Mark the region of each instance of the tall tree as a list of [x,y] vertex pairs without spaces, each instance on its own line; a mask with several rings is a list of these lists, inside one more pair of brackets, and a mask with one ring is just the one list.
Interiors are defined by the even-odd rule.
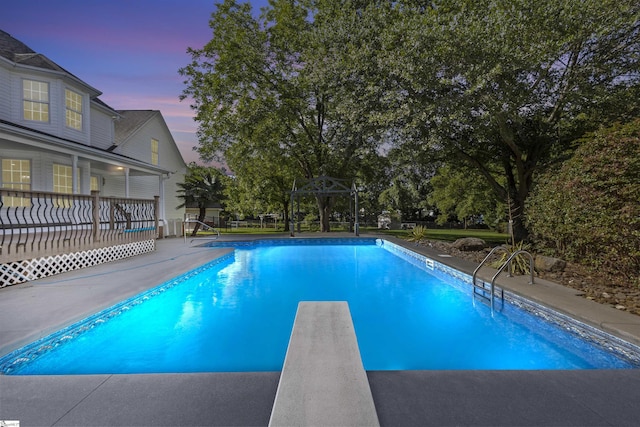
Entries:
[[[360,159],[371,153],[377,141],[340,115],[338,106],[343,101],[319,68],[310,65],[318,65],[318,52],[325,37],[314,19],[315,7],[312,1],[273,0],[260,18],[254,18],[249,4],[240,4],[233,0],[226,0],[217,4],[210,21],[212,39],[201,49],[190,49],[193,62],[179,71],[187,78],[183,97],[192,99],[199,127],[200,153],[204,159],[226,154],[236,146],[241,146],[257,155],[269,153],[263,157],[278,163],[278,157],[288,164],[295,164],[295,175],[309,179],[322,175],[352,180],[356,176]],[[329,231],[329,217],[333,202],[330,196],[316,195],[323,231]]]
[[449,165],[440,168],[430,182],[433,188],[429,200],[436,206],[440,213],[436,222],[443,225],[452,216],[465,223],[465,229],[470,218],[480,216],[485,224],[495,229],[506,220],[506,212],[505,205],[499,201],[485,180],[480,177],[476,169],[462,168],[456,168]]
[[222,204],[224,196],[224,182],[225,178],[222,172],[212,167],[207,167],[201,166],[191,163],[185,176],[185,182],[176,184],[179,186],[178,195],[183,201],[177,208],[196,206],[199,212],[196,224],[191,235],[196,236],[201,224],[205,222],[206,209],[214,204]]
[[227,162],[234,172],[234,186],[228,197],[238,210],[252,214],[277,212],[283,215],[285,227],[289,220],[290,204],[290,193],[295,177],[294,168],[289,157],[284,157],[276,153],[263,151],[258,153],[247,146],[238,144],[231,147],[226,151],[226,158]]
[[[437,0],[429,3],[406,0],[394,2],[373,2],[355,9],[347,23],[333,22],[333,27],[349,26],[355,18],[369,23],[350,36],[339,51],[339,74],[350,81],[349,88],[359,100],[352,114],[365,114],[386,128],[401,129],[405,137],[396,140],[409,151],[429,147],[437,157],[452,163],[463,162],[477,169],[501,199],[511,201],[514,217],[514,233],[517,239],[526,239],[527,231],[523,221],[524,208],[536,171],[566,149],[577,137],[603,123],[627,118],[638,112],[637,94],[640,83],[640,5],[634,0],[478,0]],[[505,183],[496,180],[492,171],[497,166],[501,168]]]

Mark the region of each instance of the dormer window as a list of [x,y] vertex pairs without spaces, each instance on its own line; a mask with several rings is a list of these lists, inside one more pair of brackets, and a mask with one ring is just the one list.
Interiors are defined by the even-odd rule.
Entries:
[[66,118],[66,126],[73,129],[78,130],[82,130],[82,121],[83,117],[82,112],[82,95],[79,94],[69,89],[65,89],[65,96]]
[[44,122],[49,122],[49,83],[25,79],[23,82],[23,116],[25,120]]

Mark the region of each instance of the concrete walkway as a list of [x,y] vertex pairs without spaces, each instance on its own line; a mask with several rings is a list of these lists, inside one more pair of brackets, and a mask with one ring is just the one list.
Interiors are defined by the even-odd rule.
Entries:
[[[640,412],[640,370],[573,371],[392,371],[366,372],[379,421],[381,426],[504,425],[558,426],[573,425],[638,425]],[[219,425],[268,425],[280,377],[280,372],[257,373],[57,376],[0,376],[0,420],[21,420],[21,426],[111,426],[182,425],[186,426]],[[159,240],[154,253],[59,275],[25,284],[0,289],[0,355],[129,297],[155,286],[220,256],[226,250],[191,247],[180,239]],[[599,326],[636,343],[640,343],[640,317],[597,304],[575,295],[573,291],[543,280],[531,287],[517,277],[501,284],[514,292],[553,306],[590,324]],[[417,248],[439,261],[467,271],[475,265],[443,256],[428,248]]]

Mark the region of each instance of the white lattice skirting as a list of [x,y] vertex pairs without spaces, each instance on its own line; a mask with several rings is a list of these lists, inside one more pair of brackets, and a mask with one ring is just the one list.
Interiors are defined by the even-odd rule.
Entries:
[[0,264],[0,287],[17,284],[65,272],[83,268],[151,252],[155,249],[155,239],[137,242],[90,250],[14,262],[6,264]]

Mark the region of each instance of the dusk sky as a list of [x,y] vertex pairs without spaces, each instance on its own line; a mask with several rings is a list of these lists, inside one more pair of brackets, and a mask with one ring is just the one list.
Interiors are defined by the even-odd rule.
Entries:
[[[178,69],[188,64],[191,59],[186,52],[188,47],[200,48],[212,38],[208,22],[211,14],[215,9],[216,0],[10,0],[3,2],[0,12],[0,28],[25,44],[35,51],[44,55],[88,84],[102,92],[101,99],[115,109],[160,110],[186,162],[198,160],[198,154],[191,148],[197,145],[196,131],[197,123],[193,120],[194,112],[190,109],[188,100],[180,102],[178,98],[184,89],[183,78],[178,75]],[[256,14],[267,4],[268,0],[250,0]]]

